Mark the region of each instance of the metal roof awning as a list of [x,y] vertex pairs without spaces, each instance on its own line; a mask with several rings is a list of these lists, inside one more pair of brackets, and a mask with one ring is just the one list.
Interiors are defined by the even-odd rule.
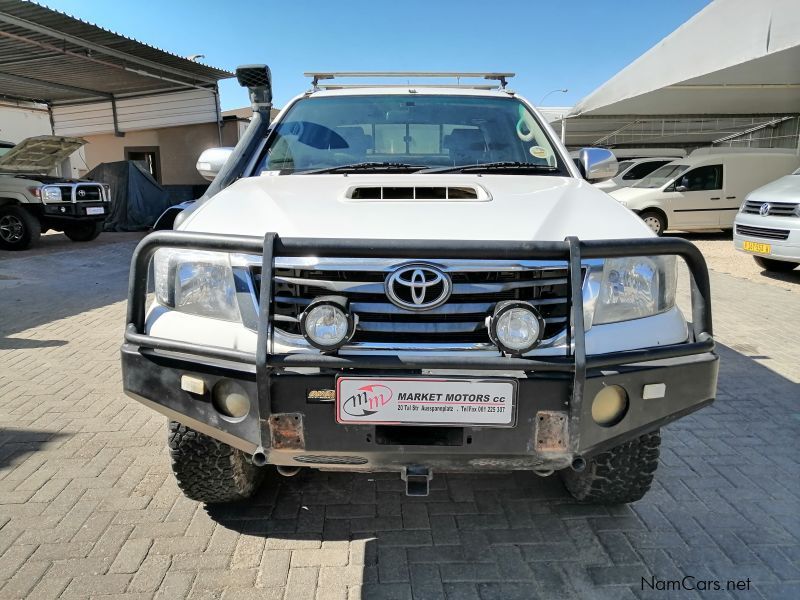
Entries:
[[0,98],[45,103],[51,105],[79,104],[192,89],[216,90],[217,81],[234,76],[230,72],[189,60],[34,3],[17,0],[0,0]]
[[790,114],[800,112],[800,3],[796,0],[716,0],[600,87],[577,103],[570,116],[633,115],[712,115]]

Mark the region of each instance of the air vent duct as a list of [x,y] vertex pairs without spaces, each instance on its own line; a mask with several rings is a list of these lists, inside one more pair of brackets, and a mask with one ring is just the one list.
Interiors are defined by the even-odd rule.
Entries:
[[430,186],[361,185],[348,188],[344,199],[356,201],[487,201],[492,199],[486,190],[480,186],[470,185],[448,186]]

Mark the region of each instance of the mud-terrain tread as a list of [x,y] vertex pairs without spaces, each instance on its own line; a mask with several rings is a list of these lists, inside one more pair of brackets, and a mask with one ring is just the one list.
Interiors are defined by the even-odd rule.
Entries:
[[188,498],[208,504],[233,502],[250,497],[258,488],[263,478],[264,470],[253,465],[242,451],[176,422],[170,420],[168,437],[172,467],[179,487]]
[[584,471],[576,472],[571,469],[559,471],[565,486],[574,498],[582,502],[601,504],[619,504],[639,501],[650,489],[658,463],[661,438],[660,431],[656,430],[602,453],[588,460]]

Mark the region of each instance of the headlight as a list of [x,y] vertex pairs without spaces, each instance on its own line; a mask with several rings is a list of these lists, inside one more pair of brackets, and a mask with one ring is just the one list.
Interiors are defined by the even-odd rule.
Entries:
[[160,304],[185,313],[231,321],[237,321],[241,319],[236,294],[235,285],[228,254],[204,251],[163,249],[156,251],[154,262],[154,274],[156,298]]
[[491,339],[495,342],[502,351],[510,354],[519,355],[526,353],[536,346],[541,338],[544,330],[544,324],[538,313],[532,305],[521,301],[508,301],[498,303],[489,322],[489,331]]
[[604,264],[603,273],[593,319],[594,324],[610,323],[647,317],[666,311],[674,306],[677,275],[675,256],[658,256],[656,257],[634,257],[614,259],[607,259]]
[[348,311],[346,299],[335,297],[323,297],[315,300],[309,305],[300,317],[300,329],[307,341],[320,350],[329,352],[337,349],[351,339],[355,330],[356,320],[355,316]]
[[62,202],[62,196],[60,188],[54,187],[44,186],[41,191],[43,201],[48,202]]

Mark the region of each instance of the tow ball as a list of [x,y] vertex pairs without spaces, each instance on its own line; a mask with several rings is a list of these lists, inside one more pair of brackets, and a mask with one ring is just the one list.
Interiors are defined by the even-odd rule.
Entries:
[[432,473],[427,467],[418,465],[412,465],[404,468],[401,474],[402,480],[406,482],[406,496],[413,496],[424,497],[429,495],[429,483],[432,478]]

